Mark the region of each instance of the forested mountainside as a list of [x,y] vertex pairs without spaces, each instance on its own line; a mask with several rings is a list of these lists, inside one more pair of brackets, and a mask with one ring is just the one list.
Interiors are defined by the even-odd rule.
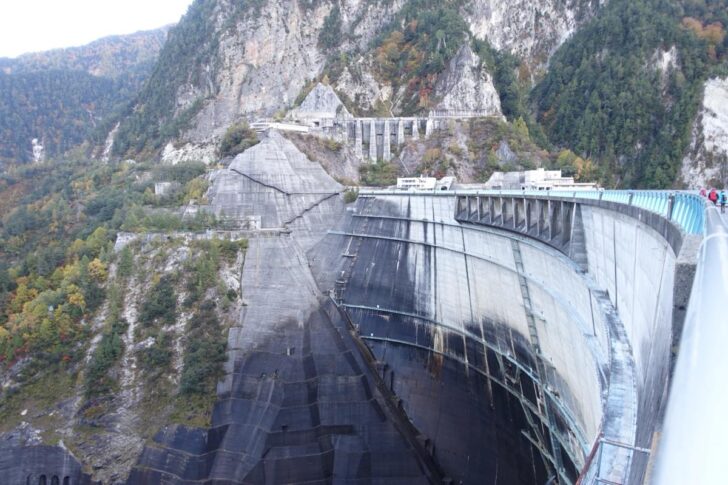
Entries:
[[166,39],[167,32],[171,26],[166,26],[154,30],[137,32],[132,34],[111,36],[100,39],[83,46],[64,48],[24,54],[14,58],[0,58],[0,69],[6,74],[13,74],[46,70],[61,69],[84,71],[90,74],[110,78],[117,78],[131,71],[135,71],[139,65],[147,63],[154,63]]
[[114,36],[96,41],[86,46],[28,54],[12,59],[0,58],[0,163],[33,161],[34,157],[32,140],[37,138],[37,144],[43,147],[43,152],[36,152],[35,157],[57,158],[88,140],[101,145],[112,126],[111,115],[122,108],[137,92],[150,73],[166,37],[167,27],[160,29],[123,36]]
[[[202,202],[207,186],[204,164],[186,164],[168,167],[123,163],[112,166],[89,162],[48,162],[24,166],[0,177],[0,208],[4,214],[0,228],[0,353],[2,392],[0,399],[0,432],[19,437],[26,446],[37,444],[56,445],[60,441],[88,467],[98,465],[97,476],[118,483],[134,464],[145,440],[168,422],[204,426],[209,419],[215,384],[222,374],[226,344],[225,329],[240,304],[235,280],[246,241],[196,240],[166,237],[172,231],[197,231],[217,227],[214,217],[201,215],[183,220],[175,209],[192,201]],[[154,183],[159,180],[179,184],[179,189],[162,196],[154,195]],[[117,234],[128,231],[123,248]],[[160,233],[158,238],[143,235],[151,231]],[[182,341],[182,334],[193,337]]]
[[594,159],[605,171],[620,178],[622,186],[669,187],[675,183],[683,156],[690,142],[692,125],[701,102],[704,83],[711,77],[728,75],[728,38],[724,29],[728,24],[728,1],[641,1],[611,0],[595,19],[574,35],[553,57],[545,78],[537,84],[531,95],[539,121],[553,144],[568,147],[585,157]]

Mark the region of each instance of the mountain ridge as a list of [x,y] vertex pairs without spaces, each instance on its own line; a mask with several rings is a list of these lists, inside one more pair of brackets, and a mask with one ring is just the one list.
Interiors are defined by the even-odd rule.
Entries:
[[[58,158],[85,142],[101,143],[113,126],[106,126],[113,113],[130,100],[141,87],[153,68],[159,50],[163,44],[169,27],[103,38],[84,46],[32,53],[13,58],[1,58],[0,64],[0,163],[27,162],[46,158]],[[82,151],[78,156],[86,156]]]

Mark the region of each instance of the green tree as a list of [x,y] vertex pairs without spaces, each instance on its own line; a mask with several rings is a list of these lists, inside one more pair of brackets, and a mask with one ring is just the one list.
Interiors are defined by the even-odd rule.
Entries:
[[221,157],[234,156],[242,152],[258,143],[257,136],[254,131],[250,129],[247,123],[243,121],[229,127],[222,140],[219,151]]

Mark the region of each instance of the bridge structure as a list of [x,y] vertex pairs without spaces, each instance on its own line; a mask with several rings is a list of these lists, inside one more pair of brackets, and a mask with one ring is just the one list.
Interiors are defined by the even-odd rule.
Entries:
[[[728,239],[723,218],[696,193],[660,191],[472,191],[406,193],[391,190],[362,190],[347,229],[328,233],[346,242],[345,257],[352,262],[342,271],[335,295],[375,354],[385,362],[393,347],[411,347],[457,362],[467,373],[479,373],[490,386],[502,388],[523,407],[522,435],[545,459],[547,474],[564,483],[675,483],[673,470],[680,469],[686,477],[704,476],[703,484],[719,476],[719,458],[715,456],[714,467],[704,461],[706,447],[720,451],[719,440],[728,430],[722,423],[720,407],[728,404],[728,398],[720,385],[719,370],[728,368],[728,359],[718,349],[728,336],[728,323],[719,306],[728,300]],[[409,283],[428,300],[405,309],[396,301],[367,302],[354,293],[363,289],[357,279],[365,277],[370,287],[378,277],[371,267],[357,269],[357,259],[397,247],[398,261],[417,259],[415,273],[427,267],[428,276]],[[412,395],[414,386],[405,375],[412,370],[389,356],[392,387],[399,395]],[[418,415],[416,398],[404,399],[407,412],[426,436],[434,432],[424,416]],[[410,329],[414,322],[432,328],[427,339]],[[490,323],[476,332],[468,319],[475,315]],[[396,291],[396,282],[379,292]],[[484,279],[499,280],[500,289]]]
[[446,127],[451,120],[464,120],[474,118],[500,118],[487,111],[432,111],[425,117],[336,118],[332,120],[330,126],[324,127],[325,133],[348,144],[353,143],[355,153],[358,158],[372,161],[381,160],[388,161],[392,159],[394,151],[410,139],[415,141],[421,138],[428,139],[437,131]]
[[392,159],[396,151],[409,140],[429,139],[435,132],[444,128],[449,121],[477,118],[502,119],[486,111],[448,111],[432,111],[425,117],[354,117],[348,116],[322,117],[315,119],[306,119],[305,123],[293,121],[258,120],[250,124],[252,129],[260,132],[272,129],[284,131],[322,135],[352,146],[355,156],[362,160],[376,161],[381,160],[388,161]]

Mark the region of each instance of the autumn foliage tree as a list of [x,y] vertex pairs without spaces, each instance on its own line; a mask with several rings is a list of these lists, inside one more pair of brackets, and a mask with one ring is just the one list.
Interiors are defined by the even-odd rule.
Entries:
[[401,24],[397,24],[381,38],[374,53],[379,77],[390,84],[396,93],[401,86],[406,87],[404,112],[413,112],[423,109],[431,108],[434,101],[431,97],[438,74],[444,70],[447,63],[466,40],[467,26],[458,12],[456,2],[434,2],[421,0],[409,3],[401,12]]

